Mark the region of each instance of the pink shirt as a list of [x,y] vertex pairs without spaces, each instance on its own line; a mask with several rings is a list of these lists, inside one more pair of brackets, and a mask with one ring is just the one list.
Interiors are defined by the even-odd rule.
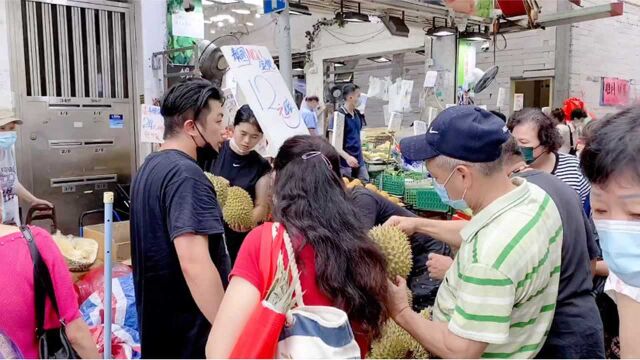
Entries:
[[[0,328],[15,342],[25,358],[38,358],[38,352],[35,331],[36,324],[35,315],[35,300],[33,270],[33,264],[27,242],[19,232],[0,237],[0,294]],[[39,227],[30,227],[40,253],[50,272],[61,317],[67,324],[80,317],[77,296],[73,287],[72,278],[64,259],[49,233]],[[47,298],[45,313],[45,329],[56,327],[60,324],[50,303]]]

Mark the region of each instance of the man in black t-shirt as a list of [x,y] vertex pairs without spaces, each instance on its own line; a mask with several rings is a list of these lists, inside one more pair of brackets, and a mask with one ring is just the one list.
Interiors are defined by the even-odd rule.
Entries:
[[142,354],[143,358],[203,358],[208,335],[224,293],[230,268],[229,256],[224,243],[222,216],[213,187],[196,162],[197,148],[210,148],[222,141],[223,128],[222,119],[222,93],[205,80],[192,80],[172,86],[162,100],[161,113],[165,120],[164,142],[161,151],[149,155],[140,169],[132,185],[131,232],[132,259]]
[[[413,265],[412,270],[406,282],[414,295],[414,309],[420,310],[433,305],[441,280],[430,278],[427,266],[427,261],[430,254],[452,256],[450,248],[442,242],[436,240],[429,236],[422,234],[415,234],[410,237],[413,257]],[[359,213],[361,221],[369,228],[384,224],[391,216],[417,217],[413,213],[393,203],[379,195],[367,189],[360,187],[355,187],[351,192],[352,203]]]

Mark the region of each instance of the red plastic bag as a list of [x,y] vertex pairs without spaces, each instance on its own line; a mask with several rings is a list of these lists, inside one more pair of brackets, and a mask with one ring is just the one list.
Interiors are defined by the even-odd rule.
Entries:
[[574,98],[569,98],[565,100],[563,106],[563,110],[565,114],[565,118],[570,121],[571,119],[571,112],[576,109],[582,109],[586,111],[584,102],[579,98],[573,97]]
[[[92,269],[86,274],[81,277],[74,285],[76,291],[78,295],[78,301],[80,305],[94,292],[104,288],[104,265]],[[131,268],[129,266],[119,263],[114,263],[112,269],[112,279],[127,275],[132,272]]]

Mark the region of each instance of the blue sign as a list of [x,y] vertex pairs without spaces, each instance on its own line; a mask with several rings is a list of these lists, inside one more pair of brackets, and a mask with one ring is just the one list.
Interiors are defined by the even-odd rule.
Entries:
[[263,0],[264,8],[264,13],[267,14],[272,12],[276,12],[284,10],[287,5],[285,0]]
[[123,114],[110,114],[109,117],[109,124],[110,128],[115,129],[120,129],[124,128],[124,118]]

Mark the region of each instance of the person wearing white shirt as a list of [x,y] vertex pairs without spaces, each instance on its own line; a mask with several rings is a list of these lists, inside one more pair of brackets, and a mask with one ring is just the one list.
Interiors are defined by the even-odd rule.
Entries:
[[50,202],[38,198],[21,185],[18,179],[15,152],[15,145],[17,138],[17,126],[23,124],[22,120],[18,119],[10,109],[0,109],[0,189],[2,190],[4,206],[2,212],[2,223],[10,225],[21,225],[19,210],[19,198],[32,206],[39,205],[53,206]]

